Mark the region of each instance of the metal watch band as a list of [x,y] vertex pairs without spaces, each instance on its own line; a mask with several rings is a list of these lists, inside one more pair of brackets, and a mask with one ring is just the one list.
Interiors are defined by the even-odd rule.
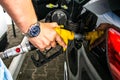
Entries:
[[39,22],[34,23],[36,24],[31,25],[27,32],[28,33],[23,33],[25,36],[29,38],[30,36],[30,38],[38,36],[40,32],[40,26]]

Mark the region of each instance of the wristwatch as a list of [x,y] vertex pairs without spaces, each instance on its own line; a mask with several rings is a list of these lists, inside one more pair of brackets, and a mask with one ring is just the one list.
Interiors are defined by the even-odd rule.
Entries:
[[23,34],[29,38],[36,37],[40,34],[40,26],[39,22],[38,22],[34,24],[30,26],[30,27],[27,32],[28,33],[25,33]]

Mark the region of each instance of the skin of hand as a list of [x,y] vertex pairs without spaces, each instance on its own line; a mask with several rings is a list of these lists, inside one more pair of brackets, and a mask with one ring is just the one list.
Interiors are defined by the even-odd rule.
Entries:
[[40,33],[37,37],[33,38],[29,38],[29,40],[33,45],[34,43],[34,46],[38,48],[42,51],[44,51],[45,48],[51,49],[49,48],[54,47],[56,46],[56,42],[63,47],[66,48],[66,45],[63,40],[60,36],[55,30],[56,27],[59,27],[57,23],[56,22],[48,23],[41,23],[40,21],[41,31]]
[[[16,24],[18,26],[21,31],[21,32],[26,33],[30,27],[32,25],[36,23],[37,22],[37,18],[32,4],[31,0],[0,0],[0,3],[2,6],[7,12],[11,17]],[[41,30],[40,34],[38,36],[33,38],[29,38],[29,41],[36,47],[42,51],[46,49],[45,48],[55,47],[56,43],[56,42],[60,44],[62,47],[66,47],[66,46],[63,40],[62,39],[57,33],[54,29],[54,27],[58,27],[57,23],[44,23],[40,22],[40,26]]]

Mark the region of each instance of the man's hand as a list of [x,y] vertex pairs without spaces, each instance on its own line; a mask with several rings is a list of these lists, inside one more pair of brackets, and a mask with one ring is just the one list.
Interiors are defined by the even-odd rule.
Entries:
[[29,38],[29,40],[34,46],[42,51],[44,51],[46,49],[50,49],[51,47],[55,47],[56,46],[56,42],[63,47],[66,48],[66,45],[63,40],[60,36],[55,30],[55,27],[59,27],[57,23],[53,22],[54,23],[40,23],[41,32],[40,33],[37,37],[31,38]]
[[[19,28],[22,31],[20,32],[26,33],[31,25],[37,22],[37,16],[36,16],[34,8],[32,3],[31,0],[0,0],[0,3],[2,6],[7,12],[11,17],[16,24]],[[40,33],[37,37],[31,38],[29,38],[29,40],[34,46],[42,51],[46,49],[48,49],[52,47],[55,47],[56,46],[56,42],[60,45],[65,48],[66,46],[66,45],[60,36],[61,35],[58,35],[56,31],[53,29],[56,27],[60,27],[56,24],[58,23],[40,23],[41,32]]]

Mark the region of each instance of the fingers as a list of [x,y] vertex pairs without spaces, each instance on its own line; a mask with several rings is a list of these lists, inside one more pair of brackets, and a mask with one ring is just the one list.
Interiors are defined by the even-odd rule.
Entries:
[[42,37],[36,37],[34,38],[29,38],[29,41],[37,48],[41,51],[43,51],[51,49],[52,47],[56,47],[56,41],[54,40],[55,41],[51,41],[45,37],[40,38]]
[[51,42],[51,47],[54,47],[52,48],[56,47],[56,42],[54,41]]
[[47,49],[51,49],[49,48],[54,47],[56,46],[56,42],[57,43],[63,47],[64,47],[65,49],[66,45],[63,40],[60,36],[61,35],[57,35],[59,34],[55,31],[54,27],[59,27],[57,23],[55,22],[51,22],[53,23],[40,23],[41,27],[41,32],[40,33],[37,37],[30,39],[30,42],[41,51],[43,51]]
[[49,46],[44,49],[48,50],[52,48],[53,47]]
[[41,51],[48,50],[52,48],[56,47],[56,43],[57,43],[61,46],[65,48],[67,47],[62,38],[57,34],[56,38],[53,40],[52,41],[46,38],[42,38],[42,40],[39,40],[42,42],[38,43],[42,45],[38,45],[38,47]]
[[67,47],[65,43],[62,38],[58,35],[57,34],[56,39],[57,43],[61,46],[65,48]]

